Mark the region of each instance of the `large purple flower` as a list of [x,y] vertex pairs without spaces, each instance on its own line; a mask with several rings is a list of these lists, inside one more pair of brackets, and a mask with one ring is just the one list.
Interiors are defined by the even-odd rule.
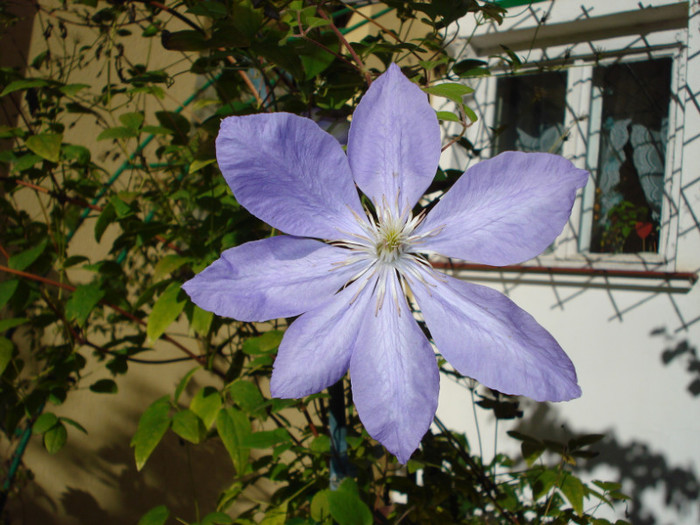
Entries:
[[[354,403],[368,432],[405,464],[430,425],[437,407],[439,376],[432,346],[414,319],[407,296],[416,300],[438,350],[459,372],[503,393],[526,395],[537,400],[564,401],[581,395],[573,365],[553,337],[527,313],[497,291],[443,275],[433,269],[426,255],[437,254],[490,265],[513,265],[541,253],[560,233],[570,213],[576,190],[584,185],[588,175],[563,158],[551,154],[507,152],[471,167],[424,217],[411,212],[436,173],[441,146],[439,125],[425,94],[393,65],[370,86],[353,115],[346,155],[339,143],[309,119],[283,113],[225,118],[216,143],[218,164],[239,203],[254,215],[286,234],[236,246],[183,286],[199,307],[243,321],[264,321],[282,317],[301,316],[289,326],[280,345],[271,380],[271,392],[275,397],[297,398],[324,390],[350,371]],[[363,210],[356,186],[371,200],[372,211]]]

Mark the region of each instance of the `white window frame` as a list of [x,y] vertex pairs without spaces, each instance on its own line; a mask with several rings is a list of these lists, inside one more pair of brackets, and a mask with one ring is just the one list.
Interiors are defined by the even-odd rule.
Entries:
[[[554,267],[581,267],[610,270],[650,270],[666,272],[675,271],[683,142],[684,111],[678,86],[684,86],[687,67],[687,29],[661,31],[641,37],[637,35],[531,50],[528,58],[529,63],[537,64],[542,58],[562,56],[566,51],[573,57],[591,55],[591,43],[597,51],[601,49],[615,57],[598,60],[599,65],[666,57],[672,60],[667,142],[665,158],[664,193],[660,226],[658,253],[594,253],[589,251],[595,185],[592,176],[586,187],[576,198],[570,220],[550,251],[524,264]],[[561,153],[578,167],[589,170],[598,162],[598,143],[587,149],[586,142],[590,131],[596,124],[591,118],[592,79],[595,61],[584,58],[578,58],[567,64],[567,104],[564,127],[569,133],[563,144]],[[508,73],[498,73],[468,84],[475,88],[473,99],[477,106],[480,122],[467,132],[467,136],[475,145],[484,147],[482,158],[490,157],[493,143],[489,126],[495,126],[496,91],[498,79]],[[467,159],[457,152],[453,157],[457,166],[464,166]],[[493,59],[477,56],[472,58],[489,60],[491,66],[499,66]]]

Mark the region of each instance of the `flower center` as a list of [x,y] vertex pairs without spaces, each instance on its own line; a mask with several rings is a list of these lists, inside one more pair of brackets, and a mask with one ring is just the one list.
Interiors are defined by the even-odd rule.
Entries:
[[404,253],[409,246],[410,238],[410,231],[407,231],[406,225],[401,218],[390,217],[388,221],[377,224],[376,228],[373,232],[375,252],[377,258],[380,263],[391,264],[397,261]]

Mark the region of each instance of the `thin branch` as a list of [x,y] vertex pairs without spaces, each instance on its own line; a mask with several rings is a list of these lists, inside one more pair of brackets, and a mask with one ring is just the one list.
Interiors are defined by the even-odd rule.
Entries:
[[[68,284],[59,282],[51,279],[27,272],[17,270],[1,265],[0,266],[0,271],[12,274],[52,286],[64,289],[71,292],[75,291],[76,287]],[[206,360],[206,356],[198,356],[176,340],[167,334],[163,334],[161,338],[175,346],[191,358],[203,364]],[[102,300],[99,303],[108,307],[125,317],[143,326],[147,325],[146,321],[132,314],[117,306]]]
[[318,9],[318,14],[323,18],[329,21],[329,26],[334,33],[345,48],[346,48],[357,64],[360,72],[363,75],[368,86],[373,82],[370,74],[362,60],[351,45],[340,31],[335,25],[330,17],[322,9]]

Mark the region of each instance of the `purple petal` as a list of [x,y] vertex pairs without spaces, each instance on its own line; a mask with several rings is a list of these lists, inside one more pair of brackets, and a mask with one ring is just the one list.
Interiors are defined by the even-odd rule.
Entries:
[[[439,384],[439,375],[434,353],[429,343],[413,318],[402,292],[398,291],[396,303],[388,291],[381,308],[376,314],[374,303],[367,309],[363,323],[358,333],[356,345],[350,364],[353,398],[361,420],[370,435],[381,443],[403,463],[407,462],[431,424],[437,407]],[[398,287],[396,277],[392,274],[393,285]],[[401,313],[397,312],[397,302]]]
[[420,283],[412,288],[438,350],[459,372],[505,394],[525,395],[539,401],[560,401],[573,399],[581,395],[573,364],[553,337],[528,314],[509,299],[495,290],[442,275],[447,281],[437,282],[435,287],[429,290]]
[[376,203],[381,204],[383,197],[391,206],[397,201],[401,209],[405,206],[412,207],[423,194],[435,175],[439,160],[441,145],[440,130],[436,115],[429,103],[426,94],[404,76],[398,66],[391,64],[387,71],[374,81],[354,112],[349,134],[348,156],[355,181],[362,191]]
[[338,265],[347,255],[347,250],[325,244],[315,240],[286,236],[278,236],[252,242],[226,250],[219,259],[182,286],[197,305],[218,315],[245,321],[261,321],[298,315],[315,307],[333,295],[358,270],[353,266]]
[[543,153],[506,152],[481,162],[468,169],[430,212],[416,233],[437,232],[434,236],[427,239],[424,245],[425,249],[447,256],[484,264],[499,266],[520,263],[539,254],[552,243],[561,232],[569,217],[577,189],[583,187],[587,180],[587,172],[576,168],[567,160],[559,156]]
[[293,322],[287,330],[280,345],[274,365],[270,386],[273,397],[296,398],[319,392],[337,382],[347,371],[359,328],[372,297],[371,291],[373,283],[369,283],[355,298],[361,284],[357,280],[354,284],[343,290],[313,310],[306,313]]
[[222,123],[216,146],[218,165],[239,203],[257,217],[283,232],[293,235],[331,239],[341,239],[339,231],[352,232],[360,231],[351,211],[364,216],[346,156],[338,142],[309,119],[286,113],[275,113],[226,118]]

